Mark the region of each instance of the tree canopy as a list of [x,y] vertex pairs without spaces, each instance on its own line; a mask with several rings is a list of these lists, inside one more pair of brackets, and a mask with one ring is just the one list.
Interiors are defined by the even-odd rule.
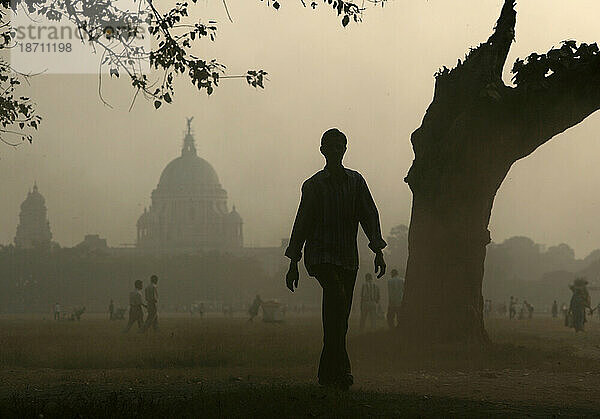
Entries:
[[[69,21],[76,26],[81,38],[81,42],[88,43],[96,53],[101,55],[101,67],[108,68],[110,77],[128,77],[133,91],[132,107],[139,93],[152,102],[157,109],[173,101],[175,77],[186,78],[195,88],[211,95],[222,79],[233,78],[245,79],[248,85],[257,88],[264,88],[267,72],[262,69],[251,69],[242,74],[228,74],[225,65],[215,59],[197,56],[193,51],[193,44],[203,40],[215,41],[218,27],[216,21],[208,19],[204,21],[192,18],[190,9],[197,0],[179,1],[164,9],[152,0],[133,0],[136,6],[135,10],[124,9],[107,0],[1,0],[0,17],[0,50],[9,50],[17,45],[15,28],[11,27],[10,13],[27,14],[33,18],[40,17],[56,22]],[[0,140],[11,145],[19,144],[9,138],[20,137],[21,141],[32,141],[32,131],[38,128],[42,118],[35,110],[35,104],[28,96],[17,94],[17,89],[33,75],[26,73],[17,73],[4,58],[0,58]],[[299,0],[302,6],[317,9],[319,3],[329,7],[340,20],[341,25],[345,27],[351,22],[360,22],[365,7],[346,0],[323,0],[318,3]],[[153,46],[150,50],[131,42],[137,36],[149,36]],[[260,0],[268,7],[278,10],[291,2],[280,0]],[[371,0],[370,3],[383,5],[386,0]],[[142,69],[146,63],[151,70],[148,74]],[[223,0],[223,5],[230,19],[227,3]],[[147,28],[147,33],[141,33],[141,27]],[[99,87],[100,97],[103,101],[101,87]],[[99,76],[100,84],[102,76],[101,70]]]

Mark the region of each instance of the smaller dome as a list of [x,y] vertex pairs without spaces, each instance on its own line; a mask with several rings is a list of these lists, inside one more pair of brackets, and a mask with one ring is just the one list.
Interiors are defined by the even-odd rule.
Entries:
[[233,222],[242,223],[243,220],[241,216],[236,210],[235,206],[234,204],[232,211],[226,215],[229,222]]
[[22,202],[21,207],[22,210],[33,209],[43,208],[45,205],[45,200],[43,196],[39,193],[38,189],[37,184],[34,183],[33,190],[29,192],[26,199]]
[[144,213],[138,218],[137,225],[140,226],[141,226],[147,223],[149,218],[149,215],[147,211],[147,208],[144,208]]

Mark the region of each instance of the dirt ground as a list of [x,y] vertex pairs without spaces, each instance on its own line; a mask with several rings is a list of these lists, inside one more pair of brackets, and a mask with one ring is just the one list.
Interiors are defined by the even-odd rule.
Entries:
[[485,350],[463,346],[415,348],[384,328],[357,334],[358,324],[352,323],[349,344],[356,384],[348,394],[319,388],[314,382],[321,341],[321,327],[318,317],[290,318],[283,324],[248,323],[242,318],[198,318],[163,316],[158,334],[122,334],[123,323],[88,316],[80,322],[42,320],[38,318],[0,318],[0,417],[388,417],[564,417],[600,416],[600,322],[594,318],[588,323],[586,332],[577,334],[563,326],[561,321],[545,317],[529,320],[489,319],[487,327],[494,344]]

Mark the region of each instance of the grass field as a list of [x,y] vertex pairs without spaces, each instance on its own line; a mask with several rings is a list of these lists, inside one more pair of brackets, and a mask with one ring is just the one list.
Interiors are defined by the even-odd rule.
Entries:
[[121,334],[123,324],[89,316],[80,322],[56,322],[34,318],[22,319],[11,317],[0,318],[0,417],[229,417],[407,417],[426,416],[507,417],[600,416],[600,323],[594,320],[589,323],[585,334],[577,334],[563,327],[560,321],[544,318],[527,321],[490,320],[487,326],[495,345],[483,352],[463,347],[409,348],[400,337],[384,329],[358,334],[356,324],[352,324],[349,345],[356,383],[349,393],[320,389],[314,382],[321,341],[321,327],[318,317],[291,318],[284,324],[247,323],[242,319],[163,317],[158,334]]

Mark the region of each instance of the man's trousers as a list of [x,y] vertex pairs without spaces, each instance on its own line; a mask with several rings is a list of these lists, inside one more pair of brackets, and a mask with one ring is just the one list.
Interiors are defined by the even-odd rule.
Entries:
[[314,266],[315,276],[323,290],[322,312],[323,332],[323,345],[318,372],[319,382],[324,385],[338,384],[351,385],[353,381],[350,362],[346,348],[346,338],[348,327],[348,321],[351,309],[357,271],[345,269],[339,266],[328,264]]

